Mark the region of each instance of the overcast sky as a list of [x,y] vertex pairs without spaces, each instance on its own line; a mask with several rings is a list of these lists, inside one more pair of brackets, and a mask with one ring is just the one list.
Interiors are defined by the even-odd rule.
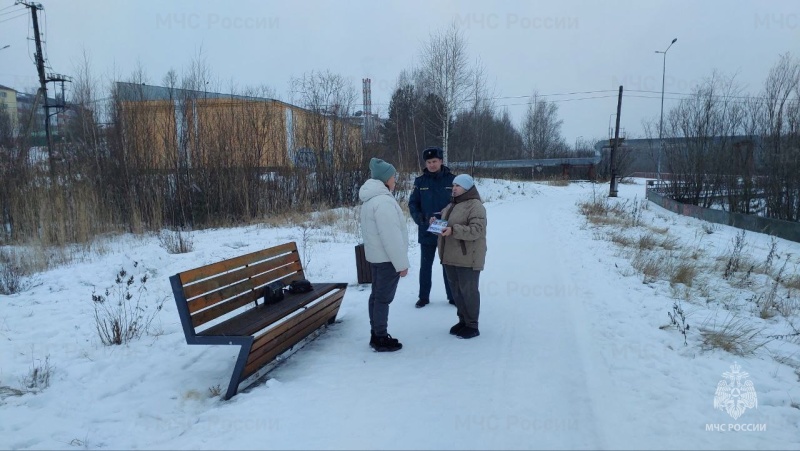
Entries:
[[[667,53],[665,90],[669,93],[686,93],[715,70],[735,77],[745,90],[756,94],[779,55],[788,51],[800,58],[800,0],[742,1],[732,0],[544,1],[381,1],[329,1],[81,0],[39,0],[44,8],[40,24],[46,39],[45,55],[52,72],[73,76],[85,50],[96,75],[105,79],[128,77],[137,63],[144,67],[151,83],[158,84],[171,67],[181,73],[199,53],[211,68],[219,90],[226,93],[231,83],[241,87],[264,84],[275,89],[278,98],[289,100],[289,80],[312,70],[329,70],[349,78],[360,95],[362,78],[372,78],[373,110],[384,116],[400,70],[412,68],[419,60],[420,50],[431,34],[456,22],[466,37],[471,57],[482,61],[497,98],[498,109],[507,108],[517,125],[524,115],[526,98],[535,90],[558,103],[565,138],[570,145],[577,139],[605,139],[616,108],[616,90],[624,85],[621,125],[630,137],[642,134],[641,121],[659,118],[663,56],[654,51],[666,49],[673,37],[679,39]],[[0,52],[0,84],[23,90],[37,86],[30,15],[12,0],[0,0],[0,47],[11,45]],[[675,104],[678,94],[666,94],[665,111]]]

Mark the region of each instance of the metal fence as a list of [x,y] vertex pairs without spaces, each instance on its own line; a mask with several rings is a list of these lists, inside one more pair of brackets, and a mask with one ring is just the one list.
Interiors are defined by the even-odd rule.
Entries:
[[704,208],[690,204],[683,204],[658,193],[656,189],[648,185],[646,191],[646,196],[648,200],[672,212],[714,223],[722,224],[746,230],[775,236],[795,242],[800,242],[800,223],[788,221],[738,213],[732,213],[721,210]]

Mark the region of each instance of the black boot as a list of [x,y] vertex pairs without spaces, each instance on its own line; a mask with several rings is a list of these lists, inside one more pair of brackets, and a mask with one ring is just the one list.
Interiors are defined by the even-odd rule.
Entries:
[[466,325],[463,321],[459,320],[459,322],[450,329],[450,334],[452,335],[456,335],[460,332],[462,328],[466,326]]
[[374,350],[377,340],[377,336],[376,336],[374,331],[371,330],[371,338],[369,343],[370,347],[372,347]]
[[421,308],[429,304],[429,300],[425,299],[419,299],[416,304],[415,303],[416,308]]
[[393,338],[388,334],[385,336],[377,336],[376,339],[375,344],[373,347],[375,351],[380,352],[392,352],[402,349],[402,344],[398,340]]
[[468,339],[476,337],[480,335],[479,329],[467,326],[464,326],[456,335],[460,338],[464,339]]

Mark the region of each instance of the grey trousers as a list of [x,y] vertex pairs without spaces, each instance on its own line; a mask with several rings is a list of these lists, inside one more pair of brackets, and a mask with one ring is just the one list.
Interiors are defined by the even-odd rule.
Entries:
[[478,328],[478,324],[480,309],[480,302],[479,281],[480,271],[476,271],[471,268],[448,265],[444,265],[457,310],[458,318],[469,327]]
[[394,266],[391,262],[386,262],[382,263],[370,263],[372,278],[372,289],[368,303],[370,324],[373,332],[378,336],[383,336],[387,335],[387,331],[389,307],[394,298],[400,277]]

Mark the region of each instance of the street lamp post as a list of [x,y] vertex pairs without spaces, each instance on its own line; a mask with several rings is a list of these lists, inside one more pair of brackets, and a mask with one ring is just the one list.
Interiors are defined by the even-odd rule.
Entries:
[[574,149],[576,153],[578,150],[578,143],[579,139],[583,137],[583,135],[576,137],[575,147]]
[[665,51],[655,51],[655,53],[663,53],[662,80],[661,107],[659,129],[659,149],[657,161],[657,182],[660,187],[661,180],[661,160],[664,146],[663,143],[663,111],[664,99],[665,77],[665,73],[666,55],[669,49],[677,40],[675,37]]

